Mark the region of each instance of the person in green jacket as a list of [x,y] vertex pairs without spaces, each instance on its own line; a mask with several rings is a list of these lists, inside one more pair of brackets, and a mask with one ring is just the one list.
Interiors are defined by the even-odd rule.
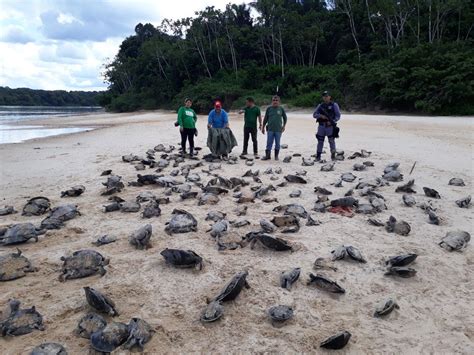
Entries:
[[267,128],[267,143],[265,153],[265,157],[262,158],[262,160],[271,160],[271,151],[274,141],[275,143],[275,160],[279,159],[280,142],[282,133],[285,131],[287,120],[287,116],[283,108],[280,104],[280,97],[276,95],[272,99],[272,105],[267,108],[265,115],[262,129],[262,133],[265,134],[265,128]]
[[178,115],[177,122],[180,128],[181,138],[181,149],[183,154],[187,153],[186,152],[186,141],[189,140],[190,152],[190,156],[194,156],[194,136],[198,134],[195,125],[197,120],[197,116],[194,110],[191,108],[192,104],[192,100],[186,97],[185,101],[185,105],[181,107],[178,111]]
[[262,129],[262,123],[261,112],[259,107],[255,105],[255,100],[251,97],[246,98],[246,107],[240,110],[239,114],[245,113],[244,116],[244,138],[243,149],[241,157],[244,157],[249,153],[247,152],[249,140],[249,136],[251,136],[253,144],[253,148],[254,156],[258,159],[257,125],[257,118],[259,125],[258,129]]

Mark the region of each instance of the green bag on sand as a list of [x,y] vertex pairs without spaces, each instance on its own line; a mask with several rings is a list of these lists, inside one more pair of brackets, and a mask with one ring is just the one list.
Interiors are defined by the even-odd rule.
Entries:
[[209,128],[208,131],[207,146],[210,150],[212,154],[218,156],[228,154],[232,151],[233,147],[237,146],[237,142],[235,137],[232,132],[229,128]]

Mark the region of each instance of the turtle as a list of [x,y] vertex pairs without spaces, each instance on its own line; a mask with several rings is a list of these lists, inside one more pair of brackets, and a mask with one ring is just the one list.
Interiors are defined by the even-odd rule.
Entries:
[[395,233],[404,236],[408,235],[410,233],[411,229],[410,225],[407,222],[403,221],[397,221],[395,217],[391,216],[390,216],[388,221],[386,222],[385,227],[386,231],[390,233]]
[[253,196],[240,196],[236,202],[240,204],[243,203],[254,203],[255,201],[255,197]]
[[426,212],[429,210],[437,211],[437,208],[433,206],[432,202],[429,200],[427,201],[422,203],[417,206]]
[[23,309],[20,308],[20,301],[16,300],[10,300],[8,307],[10,308],[8,314],[5,314],[6,317],[0,323],[0,336],[18,336],[28,334],[35,330],[44,330],[43,318],[41,314],[36,310],[35,306]]
[[279,200],[275,197],[266,197],[268,198],[264,198],[262,201],[262,202],[267,203],[279,202],[277,201]]
[[85,294],[87,302],[91,307],[100,312],[108,315],[113,317],[119,315],[116,309],[115,303],[107,296],[101,293],[101,292],[90,287],[84,287]]
[[390,257],[389,259],[385,261],[385,265],[390,266],[394,266],[399,267],[408,265],[415,261],[418,255],[414,253],[409,253],[411,254],[404,254]]
[[0,255],[0,281],[7,281],[17,279],[25,276],[29,272],[36,272],[37,268],[33,267],[28,259],[24,256],[23,256],[21,251],[17,248],[17,252],[8,254]]
[[195,267],[202,271],[203,260],[198,254],[191,250],[171,249],[167,248],[159,253],[164,257],[167,264],[170,264],[178,268],[191,268]]
[[341,286],[336,283],[338,282],[333,281],[326,277],[320,274],[315,275],[311,273],[309,275],[310,279],[307,284],[310,285],[315,285],[318,289],[332,293],[345,293],[345,290]]
[[277,174],[281,174],[282,172],[282,168],[281,167],[277,167],[274,169],[274,173]]
[[142,217],[144,218],[148,218],[157,217],[161,216],[161,210],[158,202],[154,200],[151,200],[145,207],[142,213]]
[[293,250],[292,246],[288,244],[288,242],[280,238],[271,235],[266,233],[256,232],[247,233],[243,240],[250,243],[250,249],[254,249],[256,243],[259,242],[263,247],[277,251],[291,251]]
[[313,159],[304,158],[303,156],[302,161],[302,166],[314,166],[315,162]]
[[284,178],[287,182],[294,183],[307,184],[307,180],[306,180],[300,176],[296,175],[290,175],[292,174],[284,176]]
[[333,263],[326,259],[321,257],[317,257],[319,258],[316,258],[313,264],[313,269],[318,270],[326,270],[337,271],[337,267],[335,267],[334,268]]
[[298,279],[300,275],[301,269],[301,268],[297,267],[299,268],[295,268],[282,272],[280,276],[280,286],[285,289],[290,290],[292,286]]
[[345,259],[344,258],[347,256],[347,251],[345,246],[343,245],[342,245],[331,251],[332,257],[332,261]]
[[3,216],[12,214],[17,213],[13,206],[7,205],[2,208],[0,208],[0,216]]
[[282,323],[292,318],[294,314],[292,307],[284,305],[276,305],[278,306],[273,306],[269,308],[267,312],[272,322]]
[[269,185],[267,186],[263,186],[259,188],[255,192],[255,196],[256,198],[260,198],[264,196],[269,194],[270,191],[276,191],[276,189],[273,185]]
[[38,216],[43,214],[50,210],[51,204],[50,205],[50,201],[47,197],[39,196],[29,199],[23,209],[22,215],[27,216],[31,216],[33,215]]
[[340,178],[342,181],[349,182],[353,182],[357,177],[353,174],[350,172],[349,172],[341,175]]
[[380,227],[381,226],[386,226],[384,225],[386,224],[381,221],[375,218],[369,218],[368,217],[367,222],[370,224],[374,226]]
[[200,316],[200,321],[204,323],[214,322],[222,317],[224,309],[220,301],[211,301],[205,308],[202,312]]
[[388,209],[385,203],[384,199],[379,198],[375,196],[370,196],[369,199],[370,203],[376,212],[381,212]]
[[213,238],[218,238],[220,237],[228,231],[229,227],[230,226],[228,221],[224,219],[214,223],[210,230],[208,230]]
[[463,180],[464,179],[458,178],[452,178],[450,179],[448,184],[450,185],[457,186],[465,186],[465,184]]
[[61,197],[75,197],[79,196],[86,190],[85,186],[81,185],[76,185],[67,190],[61,192]]
[[281,146],[281,149],[287,149],[288,148],[288,144],[281,144],[280,148]]
[[[136,198],[136,202],[139,203],[147,202],[149,201],[156,200],[157,197],[152,192],[148,191],[144,191],[139,193]],[[122,202],[124,201],[119,201]]]
[[407,278],[414,277],[417,273],[415,269],[407,267],[390,266],[385,274],[385,275],[389,275],[398,276],[403,278]]
[[137,347],[142,353],[144,350],[144,345],[149,342],[155,332],[151,325],[150,325],[145,321],[139,318],[132,318],[128,324],[128,329],[129,335],[126,341],[123,345],[123,349],[131,349]]
[[368,167],[373,167],[375,165],[374,162],[370,161],[364,161],[363,164],[364,165]]
[[142,171],[146,169],[145,164],[144,164],[141,162],[134,165],[134,166],[137,171]]
[[180,194],[180,198],[183,200],[196,198],[198,194],[198,192],[194,191],[190,191],[188,192],[184,192]]
[[354,260],[362,263],[366,263],[367,262],[360,251],[360,250],[355,247],[351,246],[346,246],[346,250],[347,254],[350,258]]
[[321,222],[315,219],[310,215],[308,213],[307,221],[305,225],[308,226],[317,226],[321,224]]
[[97,351],[106,353],[110,353],[120,346],[126,342],[129,336],[129,329],[128,325],[120,322],[111,322],[103,328],[91,334],[90,340],[92,348]]
[[219,198],[217,195],[210,193],[205,193],[200,196],[198,203],[199,206],[204,205],[214,205],[218,203],[219,202]]
[[276,227],[273,223],[266,219],[262,218],[259,222],[263,232],[268,233],[272,233],[276,231]]
[[286,163],[290,163],[292,159],[292,156],[286,156],[283,158],[283,162]]
[[402,199],[405,205],[409,207],[411,207],[415,205],[416,204],[416,200],[415,199],[412,195],[406,194],[405,193],[402,197]]
[[236,228],[240,228],[251,224],[250,221],[249,221],[245,219],[240,218],[236,220],[230,222],[231,225]]
[[323,187],[318,186],[314,188],[314,192],[321,195],[331,195],[332,193],[332,192]]
[[248,166],[253,166],[255,163],[256,162],[252,159],[246,159],[245,164]]
[[362,154],[359,152],[355,152],[347,158],[350,160],[357,158],[362,157]]
[[434,211],[430,209],[428,209],[427,212],[429,218],[428,222],[431,224],[438,225],[440,224],[440,219]]
[[103,206],[104,208],[104,212],[106,213],[110,212],[119,211],[120,209],[120,203],[118,202],[113,202],[109,204]]
[[32,223],[18,223],[20,224],[15,224],[9,227],[1,237],[0,235],[0,245],[11,245],[25,243],[31,239],[38,241],[38,235],[44,234],[44,230],[39,229],[35,227]]
[[212,300],[220,303],[234,300],[240,293],[244,287],[249,289],[250,287],[246,279],[248,275],[248,271],[242,271],[235,274],[231,279],[224,287],[218,295]]
[[134,246],[138,249],[147,249],[151,247],[150,238],[151,240],[152,232],[152,225],[150,224],[145,224],[147,225],[141,227],[137,230],[130,234],[129,239],[129,243]]
[[44,219],[41,223],[41,227],[45,229],[58,229],[62,226],[64,222],[72,219],[81,214],[80,213],[76,205],[70,204],[66,204],[68,205],[63,205],[53,208],[50,212],[49,216]]
[[251,170],[247,170],[242,176],[243,177],[249,177],[258,176],[260,172],[261,171],[257,170],[255,172]]
[[443,238],[439,244],[441,247],[449,251],[460,251],[465,248],[470,240],[470,234],[465,231],[451,231],[446,233],[445,237]]
[[282,182],[276,185],[276,186],[282,188],[280,187],[284,187],[288,185],[288,182],[286,181],[282,181]]
[[88,313],[80,319],[74,333],[83,338],[90,339],[92,333],[99,331],[106,327],[107,323],[105,319],[101,315],[94,313]]
[[358,204],[358,200],[353,197],[349,196],[345,197],[332,200],[331,201],[330,203],[331,207],[335,207],[339,206],[344,207],[357,207],[359,203]]
[[322,342],[320,343],[320,347],[323,348],[336,350],[341,349],[345,347],[349,341],[351,337],[351,333],[347,331],[342,331],[342,332],[328,338]]
[[400,165],[400,163],[398,162],[392,162],[388,164],[384,169],[384,173],[387,173],[394,170],[397,170]]
[[109,169],[102,171],[103,172],[99,175],[102,176],[106,176],[111,174],[112,173],[112,169]]
[[376,213],[376,211],[374,207],[370,204],[365,204],[365,203],[363,204],[359,204],[356,209],[356,213],[367,214],[372,214]]
[[395,191],[395,192],[412,193],[416,193],[416,191],[412,188],[414,185],[415,180],[414,179],[410,179],[406,184],[398,186]]
[[123,191],[122,190],[125,186],[123,182],[121,180],[121,176],[116,175],[112,175],[108,176],[107,181],[102,184],[106,187],[104,191],[102,191],[101,195],[110,195],[119,192]]
[[302,205],[296,204],[289,204],[285,205],[281,205],[274,208],[273,209],[274,212],[284,212],[285,215],[291,215],[303,218],[307,218],[308,214],[308,213]]
[[249,183],[244,180],[245,179],[234,177],[232,177],[229,179],[231,183],[234,188],[241,186],[247,186]]
[[335,162],[332,162],[325,164],[321,166],[320,170],[324,172],[329,172],[334,170]]
[[357,163],[353,165],[353,170],[356,171],[363,171],[367,169],[367,166],[363,164]]
[[440,199],[441,197],[439,193],[435,190],[428,187],[423,187],[424,192],[426,196],[431,198]]
[[271,223],[278,227],[298,226],[299,226],[299,222],[298,218],[294,215],[287,215],[283,216],[276,216],[272,218]]
[[44,343],[35,347],[30,354],[31,355],[66,355],[68,354],[66,350],[63,345],[56,343]]
[[170,235],[176,233],[185,233],[193,231],[197,231],[197,227],[198,223],[192,214],[184,210],[180,209],[174,209],[172,212],[172,217],[165,228],[165,232]]
[[456,203],[458,207],[463,208],[469,208],[471,204],[471,197],[470,195],[462,199],[456,200],[455,203]]
[[229,191],[230,190],[217,186],[206,186],[202,188],[202,191],[205,193],[217,195],[223,194],[227,194]]
[[316,201],[313,208],[314,211],[323,213],[326,212],[326,208],[328,207],[328,203],[324,202],[320,202]]
[[245,216],[247,212],[248,208],[248,206],[239,206],[234,209],[234,213],[238,216]]
[[71,279],[81,278],[93,275],[99,272],[101,276],[105,275],[106,269],[103,267],[109,264],[109,260],[104,257],[97,251],[85,249],[83,250],[75,251],[70,257],[60,257],[63,262],[62,273],[59,278],[60,281],[64,281]]
[[128,163],[135,161],[139,161],[142,159],[138,156],[133,154],[129,154],[127,155],[123,155],[122,157],[122,161],[125,162],[130,162]]
[[225,218],[227,214],[219,211],[211,211],[209,212],[208,212],[205,219],[206,221],[209,220],[216,222]]
[[388,181],[395,182],[402,181],[403,179],[403,174],[402,174],[397,170],[393,170],[386,173],[382,176],[382,178]]
[[122,202],[124,203],[120,203],[120,209],[122,212],[135,213],[139,211],[141,207],[140,203],[134,202]]
[[153,178],[155,182],[155,183],[160,186],[163,187],[172,187],[181,183],[169,176],[161,176],[153,175],[151,176],[150,177],[150,183],[153,184]]
[[374,317],[382,317],[387,315],[391,313],[394,309],[399,309],[400,307],[399,306],[393,298],[387,298],[379,303],[376,307],[374,314]]
[[289,197],[294,198],[299,198],[301,196],[302,192],[302,191],[298,189],[299,190],[292,190],[294,191],[290,192]]

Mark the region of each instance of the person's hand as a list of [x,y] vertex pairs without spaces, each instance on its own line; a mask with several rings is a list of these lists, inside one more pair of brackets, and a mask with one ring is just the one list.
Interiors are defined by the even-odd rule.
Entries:
[[180,127],[180,132],[183,132],[184,128],[183,130],[183,127]]
[[328,121],[329,120],[328,117],[322,114],[320,115],[320,119],[324,121]]
[[265,128],[264,126],[261,130],[262,134],[265,134]]
[[285,126],[283,126],[282,129],[282,134],[285,130]]
[[209,123],[207,126],[207,128],[211,128],[212,127]]
[[245,111],[242,110],[239,110],[238,113],[241,114]]

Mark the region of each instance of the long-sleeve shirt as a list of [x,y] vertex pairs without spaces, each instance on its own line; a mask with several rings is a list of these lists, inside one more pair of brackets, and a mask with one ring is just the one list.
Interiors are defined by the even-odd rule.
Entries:
[[266,110],[264,118],[263,127],[267,126],[267,131],[280,132],[282,131],[283,126],[285,126],[287,122],[287,117],[286,113],[283,108],[284,107],[279,106],[275,107],[270,105]]
[[178,118],[177,120],[180,127],[194,129],[197,118],[197,116],[194,110],[193,109],[183,106],[179,108],[178,114]]
[[214,109],[210,111],[208,118],[208,124],[213,128],[225,128],[228,123],[228,115],[226,111],[222,109],[220,110],[222,111],[218,114]]
[[313,114],[314,119],[319,119],[321,118],[321,114],[326,116],[328,117],[330,121],[335,122],[339,121],[341,117],[340,109],[338,104],[334,102],[330,102],[329,104],[323,103],[319,104],[315,110]]

